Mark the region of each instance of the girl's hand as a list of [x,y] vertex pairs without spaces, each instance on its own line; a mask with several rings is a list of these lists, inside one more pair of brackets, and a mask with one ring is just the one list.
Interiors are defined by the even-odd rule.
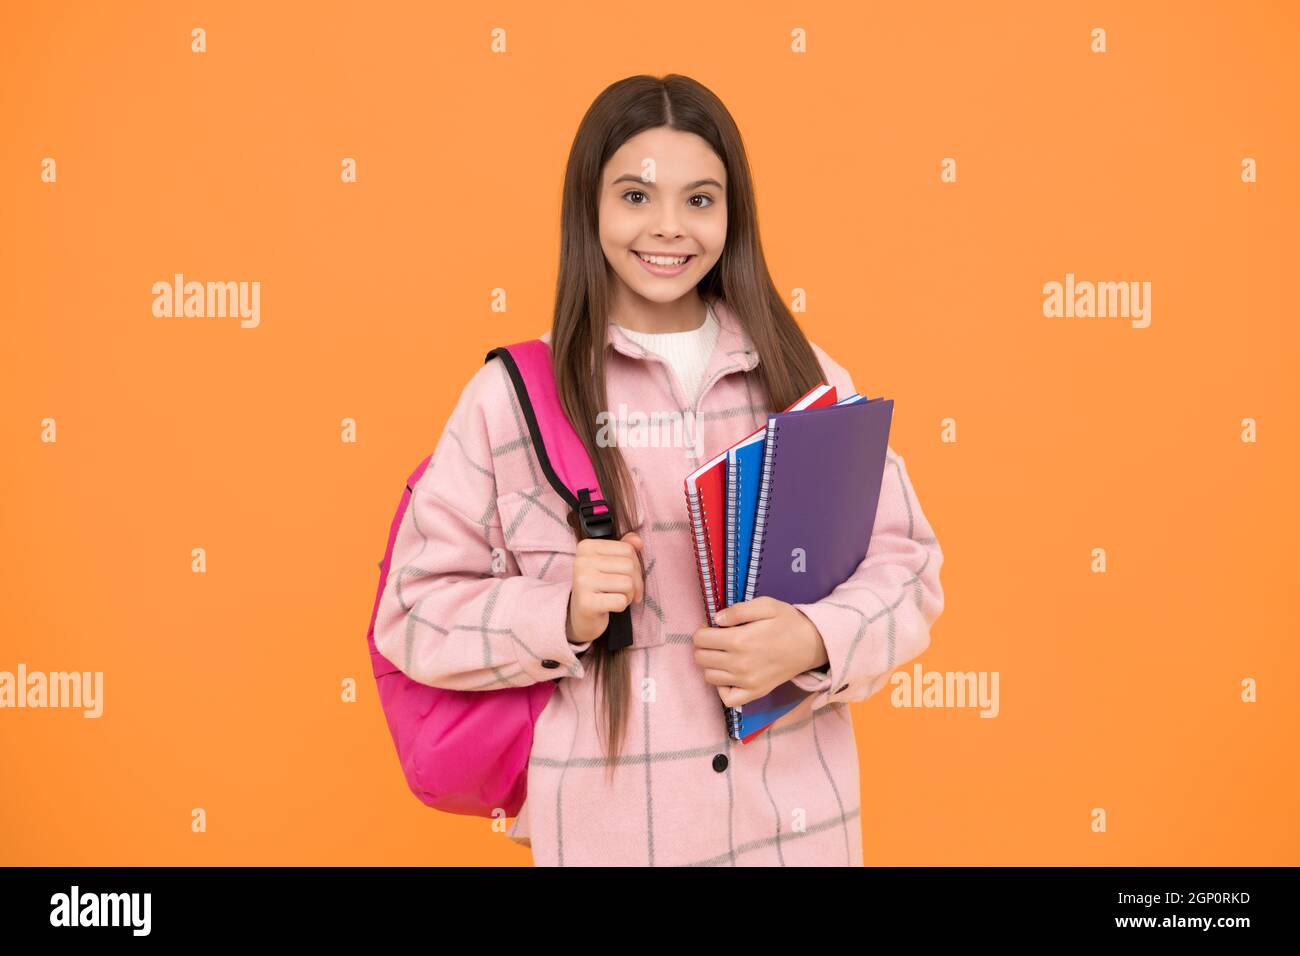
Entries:
[[643,546],[642,538],[635,532],[628,532],[619,540],[585,538],[577,542],[566,630],[566,636],[570,643],[583,643],[601,637],[607,628],[610,613],[623,610],[644,597],[644,583],[639,553]]
[[724,705],[734,707],[756,700],[794,676],[827,663],[828,659],[820,633],[811,620],[791,604],[767,596],[725,607],[714,617],[720,627],[703,626],[694,631],[695,660],[704,670],[705,681],[716,686]]

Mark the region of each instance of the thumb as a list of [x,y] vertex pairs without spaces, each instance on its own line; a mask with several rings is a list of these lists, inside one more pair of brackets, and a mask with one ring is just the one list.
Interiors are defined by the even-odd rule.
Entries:
[[[643,541],[640,535],[636,532],[629,532],[623,536],[621,540],[634,548],[637,554],[637,560],[644,568],[644,562],[642,557]],[[640,601],[644,599],[644,569],[641,575],[638,575],[638,583],[637,594],[635,600]]]

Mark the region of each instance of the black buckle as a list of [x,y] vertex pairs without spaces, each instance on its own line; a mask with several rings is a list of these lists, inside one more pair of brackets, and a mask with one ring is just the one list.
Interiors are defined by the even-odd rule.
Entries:
[[[578,509],[579,519],[585,536],[592,538],[614,538],[613,514],[609,509],[605,499],[591,499],[591,489],[583,488],[578,491]],[[594,509],[597,505],[606,506],[605,513],[595,514]]]

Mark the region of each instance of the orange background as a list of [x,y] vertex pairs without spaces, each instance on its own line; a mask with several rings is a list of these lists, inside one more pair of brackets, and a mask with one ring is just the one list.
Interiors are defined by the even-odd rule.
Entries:
[[[867,864],[1300,864],[1297,777],[1297,226],[1300,221],[1300,14],[1292,3],[732,4],[663,11],[613,5],[497,3],[479,11],[421,4],[9,3],[0,15],[0,275],[5,295],[0,670],[104,670],[104,717],[89,721],[77,710],[0,710],[0,864],[521,864],[530,856],[484,820],[432,812],[407,792],[369,674],[365,634],[387,531],[406,475],[434,446],[460,390],[490,347],[542,333],[551,322],[562,168],[580,116],[603,87],[627,74],[685,72],[713,88],[737,118],[754,165],[763,241],[779,290],[808,289],[804,330],[851,371],[860,390],[896,399],[893,435],[945,553],[945,603],[924,670],[999,671],[1002,713],[891,708],[888,689],[853,708],[861,747]],[[236,319],[153,318],[151,285],[177,272],[194,279],[262,282],[261,327],[243,330]],[[1077,279],[1152,282],[1152,323],[1042,317],[1043,283]],[[1240,182],[1241,157],[1258,159],[1258,184]],[[1109,573],[1090,573],[1091,548],[1107,548]],[[489,312],[492,288],[508,289],[509,313]],[[340,160],[356,157],[359,183],[340,183]],[[491,28],[508,30],[508,53],[489,52]],[[938,181],[944,156],[958,159],[958,183]],[[1109,53],[1089,52],[1094,26],[1107,28]],[[1258,444],[1239,441],[1243,417],[1259,421]],[[208,573],[190,572],[192,547],[207,548]],[[342,418],[358,420],[359,443],[340,442]],[[1240,702],[1242,678],[1258,680],[1258,703]],[[808,53],[789,51],[794,27],[808,30]],[[207,53],[190,52],[192,27],[207,29]],[[57,444],[39,441],[44,417],[58,420]],[[191,833],[191,808],[206,808],[208,832]],[[1107,809],[1108,832],[1090,831],[1091,808]],[[58,183],[40,181],[44,156],[57,159]],[[357,679],[358,702],[339,699],[345,677]],[[951,416],[959,441],[939,440]]]

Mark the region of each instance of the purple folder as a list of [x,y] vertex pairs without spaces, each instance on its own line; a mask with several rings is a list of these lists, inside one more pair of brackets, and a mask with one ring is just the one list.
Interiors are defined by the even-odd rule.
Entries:
[[[817,602],[850,577],[866,556],[874,527],[892,420],[893,401],[878,398],[864,402],[769,415],[762,481],[745,600],[768,595],[792,604]],[[739,738],[745,742],[809,696],[792,682],[787,682],[763,697],[740,707]]]

